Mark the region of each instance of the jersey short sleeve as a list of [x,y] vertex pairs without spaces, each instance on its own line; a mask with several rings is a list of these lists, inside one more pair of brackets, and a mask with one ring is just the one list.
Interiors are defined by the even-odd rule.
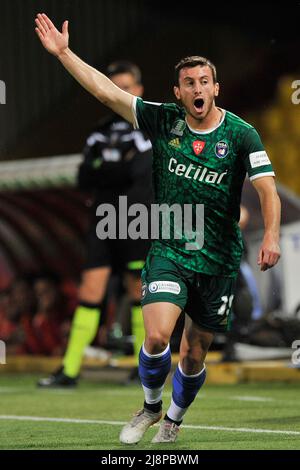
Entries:
[[244,163],[249,177],[251,181],[264,176],[275,176],[272,166],[266,151],[263,145],[259,135],[255,129],[252,126],[246,133],[243,139],[241,151],[243,155]]
[[133,101],[133,111],[135,119],[134,126],[136,129],[140,129],[148,134],[149,138],[153,141],[158,135],[159,129],[159,123],[162,110],[162,104],[158,103],[145,101],[140,98],[135,98]]

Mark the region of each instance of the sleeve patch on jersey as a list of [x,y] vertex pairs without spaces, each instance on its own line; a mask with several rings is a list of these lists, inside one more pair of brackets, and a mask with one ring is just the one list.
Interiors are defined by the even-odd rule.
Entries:
[[258,151],[256,152],[250,153],[249,156],[251,167],[252,168],[256,168],[261,166],[270,165],[271,163],[267,154],[266,151]]
[[149,284],[149,292],[154,294],[155,293],[163,292],[168,293],[176,294],[177,295],[180,293],[181,289],[179,283],[171,281],[154,281]]

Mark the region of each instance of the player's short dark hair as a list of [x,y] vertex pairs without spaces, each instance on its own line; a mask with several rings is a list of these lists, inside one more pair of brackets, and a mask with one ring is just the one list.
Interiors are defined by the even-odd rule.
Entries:
[[180,70],[181,70],[186,67],[194,67],[199,65],[202,66],[207,66],[211,69],[214,83],[218,82],[217,81],[217,73],[215,65],[208,59],[204,57],[200,56],[189,56],[180,60],[180,61],[175,67],[175,80],[174,82],[175,86],[179,86],[179,76]]
[[135,64],[129,61],[123,60],[119,60],[121,61],[116,61],[109,64],[107,68],[106,75],[110,78],[115,75],[119,74],[128,73],[132,75],[137,83],[141,85],[142,77],[142,76],[140,68]]

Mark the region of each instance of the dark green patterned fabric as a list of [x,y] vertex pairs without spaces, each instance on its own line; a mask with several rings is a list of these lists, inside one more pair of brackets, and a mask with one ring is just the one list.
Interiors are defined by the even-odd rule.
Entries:
[[[186,243],[192,241],[186,237],[154,240],[149,254],[167,257],[188,269],[211,275],[235,276],[238,271],[243,248],[239,224],[241,191],[247,171],[250,179],[265,175],[274,175],[272,167],[259,136],[253,127],[232,113],[223,110],[224,114],[218,127],[208,132],[195,132],[186,125],[184,109],[174,104],[163,104],[146,102],[138,97],[135,107],[137,127],[147,132],[153,144],[153,180],[156,204],[181,204],[192,204],[195,217],[197,204],[204,204],[204,245],[199,249],[186,249]],[[194,216],[193,229],[196,228]],[[174,225],[172,218],[170,226]]]

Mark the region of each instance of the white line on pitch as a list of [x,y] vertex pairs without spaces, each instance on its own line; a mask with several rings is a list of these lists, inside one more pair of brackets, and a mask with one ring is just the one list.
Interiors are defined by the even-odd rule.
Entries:
[[16,387],[0,387],[0,393],[4,393],[2,394],[8,393],[21,392],[19,391],[21,390]]
[[[86,424],[119,425],[123,425],[127,422],[119,421],[93,420],[83,419],[58,418],[44,417],[25,416],[5,415],[0,415],[0,420],[30,421],[41,422],[58,422],[65,423]],[[219,426],[188,425],[182,425],[183,428],[190,429],[206,430],[219,431],[234,432],[249,433],[267,433],[274,434],[295,435],[300,436],[300,431],[282,430],[257,429],[253,428],[235,428]],[[158,427],[158,424],[154,425]]]
[[269,402],[274,401],[274,399],[269,397],[248,396],[247,396],[234,396],[229,399],[239,401],[260,402]]
[[[131,396],[139,396],[143,394],[142,389],[138,390],[127,389],[117,390],[111,389],[113,390],[103,390],[102,393],[106,393],[110,395],[119,396],[123,396],[127,394]],[[249,396],[233,396],[228,399],[235,401],[262,402],[270,402],[275,400],[272,398],[267,397]],[[42,393],[46,393],[62,395],[74,394],[78,391],[75,389],[54,389],[48,389],[42,390]],[[21,393],[22,389],[15,387],[0,387],[0,394]],[[203,392],[196,396],[197,399],[205,398],[208,396]],[[164,391],[164,397],[169,399],[172,395],[172,392],[168,392]],[[41,391],[40,389],[36,389],[35,392]],[[90,392],[95,393],[95,389]]]

